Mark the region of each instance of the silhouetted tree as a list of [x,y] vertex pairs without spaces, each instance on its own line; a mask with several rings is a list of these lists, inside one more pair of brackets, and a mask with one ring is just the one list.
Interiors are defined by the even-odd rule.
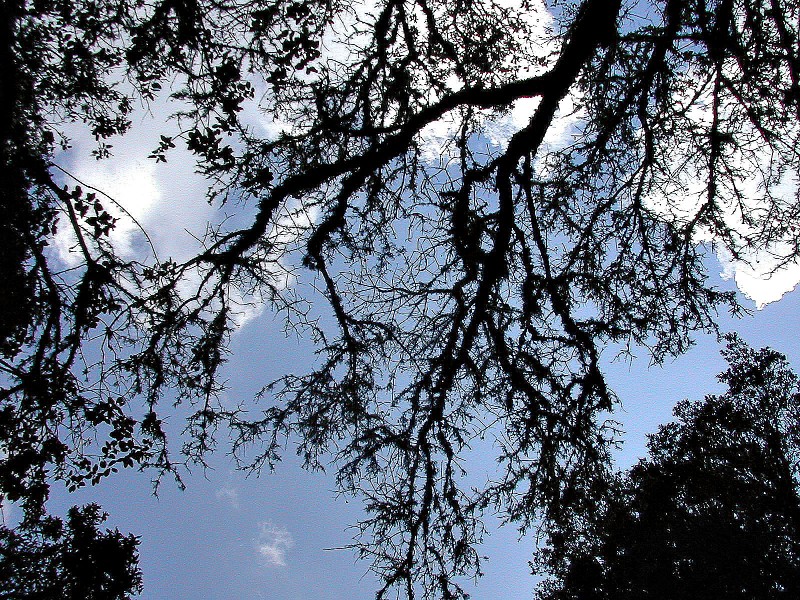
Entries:
[[91,504],[81,508],[74,507],[69,511],[67,523],[49,515],[34,522],[24,521],[14,529],[0,527],[0,598],[18,600],[126,600],[141,592],[142,582],[136,549],[140,541],[133,535],[124,536],[118,530],[102,532],[97,528],[107,519],[97,505]]
[[800,419],[800,389],[798,379],[782,355],[770,349],[755,351],[735,337],[731,337],[725,355],[730,367],[719,379],[729,387],[724,394],[707,396],[704,401],[682,401],[675,410],[676,421],[663,426],[649,440],[649,457],[615,479],[605,502],[585,517],[589,527],[583,530],[555,529],[547,566],[557,574],[540,593],[541,600],[643,598],[751,599],[796,598],[800,593]]
[[[2,274],[10,287],[0,329],[4,382],[0,400],[1,495],[39,511],[51,475],[74,487],[99,480],[120,466],[142,465],[177,472],[156,408],[166,390],[197,408],[186,427],[185,459],[202,461],[220,425],[232,427],[237,451],[250,446],[250,468],[274,464],[288,438],[311,469],[332,462],[343,492],[363,496],[369,514],[355,543],[390,588],[450,598],[462,594],[452,577],[477,573],[481,514],[489,507],[525,528],[541,516],[556,519],[603,468],[613,431],[597,418],[616,404],[600,369],[600,350],[609,343],[646,345],[656,361],[685,350],[695,330],[713,330],[717,308],[737,308],[734,296],[708,284],[700,238],[710,236],[736,259],[773,251],[777,265],[794,260],[797,254],[800,78],[797,4],[783,0],[665,0],[648,4],[603,0],[546,3],[553,22],[540,28],[531,2],[382,0],[362,5],[334,0],[249,1],[161,0],[121,3],[104,0],[7,0],[0,21],[3,238],[10,240]],[[109,241],[111,199],[76,182],[55,163],[69,123],[86,122],[97,139],[96,157],[109,154],[109,138],[126,132],[133,105],[160,97],[176,100],[176,120],[153,145],[152,160],[165,161],[178,143],[195,153],[212,202],[236,206],[241,218],[210,225],[202,250],[186,261],[120,258]],[[261,418],[218,406],[219,374],[237,312],[248,301],[265,302],[317,343],[319,361],[306,374],[288,375],[268,389]],[[478,490],[459,485],[470,443],[485,436],[498,439],[499,475]],[[530,117],[496,144],[490,126],[525,98],[536,100]],[[56,226],[72,231],[78,266],[67,269],[46,247]],[[425,132],[450,121],[442,158],[430,160]],[[291,126],[271,138],[251,123],[255,113]],[[565,140],[553,138],[569,103],[575,119]]]

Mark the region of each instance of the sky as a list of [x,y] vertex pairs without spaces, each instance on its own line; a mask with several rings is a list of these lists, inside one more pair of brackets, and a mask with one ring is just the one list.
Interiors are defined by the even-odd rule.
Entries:
[[[249,478],[236,471],[229,457],[221,453],[212,457],[212,469],[187,475],[185,492],[166,480],[154,498],[147,474],[124,472],[108,478],[99,485],[71,495],[56,489],[49,506],[52,513],[63,514],[70,505],[98,501],[110,515],[109,525],[141,536],[140,554],[145,583],[143,598],[161,600],[206,599],[210,600],[271,599],[302,600],[370,600],[378,583],[350,549],[340,549],[351,543],[352,531],[348,529],[360,516],[358,500],[337,497],[331,475],[304,472],[290,454],[275,472]],[[621,400],[622,409],[613,416],[624,424],[624,447],[617,457],[619,467],[629,466],[645,453],[645,435],[670,419],[672,407],[682,398],[697,398],[722,390],[715,376],[725,368],[716,339],[700,335],[696,348],[662,367],[648,368],[645,355],[631,365],[606,361],[606,374]],[[233,342],[232,360],[226,372],[230,395],[251,397],[263,381],[295,360],[302,362],[308,351],[300,341],[285,338],[278,323],[265,314],[244,326]],[[490,557],[483,565],[485,575],[476,585],[466,584],[474,600],[531,597],[534,583],[527,566],[535,540],[519,539],[512,527],[499,527],[491,518],[487,521],[492,532],[480,552]],[[800,308],[800,294],[795,292],[739,321],[723,320],[723,330],[736,330],[754,347],[769,345],[787,354],[796,368],[800,367],[800,326],[796,317]]]
[[[187,473],[185,491],[165,480],[154,497],[148,474],[124,472],[108,478],[96,486],[70,495],[55,487],[49,509],[62,515],[70,505],[98,501],[110,515],[109,525],[141,536],[140,554],[145,584],[144,598],[160,600],[204,599],[221,600],[272,598],[292,600],[373,598],[378,583],[347,546],[352,540],[352,526],[361,515],[358,499],[337,496],[331,474],[304,472],[289,451],[275,472],[248,477],[237,469],[225,451],[213,455],[210,469]],[[169,109],[157,103],[136,117],[131,133],[114,142],[114,159],[98,162],[89,155],[93,140],[78,128],[71,132],[72,148],[58,158],[68,171],[114,198],[136,220],[122,218],[112,237],[120,252],[131,256],[147,251],[136,222],[147,231],[159,255],[180,260],[192,255],[206,223],[227,216],[205,202],[205,182],[194,173],[194,161],[186,150],[176,149],[165,164],[146,159],[163,127],[161,117]],[[611,350],[604,355],[606,373],[622,404],[614,418],[622,422],[624,445],[616,457],[620,467],[629,466],[645,453],[645,436],[670,419],[676,401],[721,391],[715,375],[725,368],[716,339],[699,334],[696,346],[685,355],[658,367],[650,367],[645,351],[633,362],[614,361]],[[716,284],[729,289],[737,286],[752,314],[738,321],[721,316],[722,331],[737,330],[753,347],[771,346],[785,353],[796,367],[800,367],[800,326],[797,319],[800,295],[793,290],[800,278],[800,267],[794,265],[770,278],[767,259],[752,266],[733,262],[723,252],[709,269]],[[252,398],[264,384],[289,371],[302,369],[313,357],[309,342],[285,335],[277,318],[258,308],[247,314],[232,341],[231,358],[224,371],[230,401]],[[483,565],[485,575],[476,586],[466,585],[475,600],[531,597],[534,584],[528,565],[535,540],[520,537],[511,526],[498,527],[490,515],[487,520],[491,533],[480,552],[490,557]],[[507,116],[487,124],[487,136],[498,145],[531,114],[536,102],[519,102]],[[445,119],[426,131],[429,160],[437,160],[445,151],[450,127]],[[563,117],[546,143],[557,147],[577,118],[568,102],[562,108]],[[61,258],[69,264],[71,239],[61,236],[56,242]],[[267,135],[281,125],[252,116]]]

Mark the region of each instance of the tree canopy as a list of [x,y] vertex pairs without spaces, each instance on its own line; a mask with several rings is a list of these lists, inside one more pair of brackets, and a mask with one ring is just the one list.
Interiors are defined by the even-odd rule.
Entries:
[[800,394],[798,379],[782,355],[770,349],[755,351],[738,339],[731,336],[725,355],[730,367],[719,379],[729,387],[723,395],[709,395],[702,401],[684,401],[675,408],[676,421],[662,426],[649,440],[649,456],[613,481],[604,500],[585,519],[579,532],[556,528],[551,534],[551,551],[542,565],[556,575],[540,591],[540,599],[713,598],[796,598],[800,590],[800,501],[798,417]]
[[49,517],[23,523],[15,529],[0,526],[0,598],[18,600],[127,600],[142,590],[142,579],[138,564],[137,547],[140,541],[133,535],[124,536],[118,530],[101,532],[98,527],[107,519],[97,505],[91,504],[81,508],[70,508],[66,525],[59,518]]
[[[600,356],[605,347],[647,347],[656,362],[686,350],[696,330],[715,331],[717,310],[738,310],[735,296],[708,283],[705,239],[743,262],[767,251],[779,267],[797,259],[800,75],[797,4],[783,0],[552,1],[446,0],[277,0],[7,0],[0,21],[0,133],[4,256],[0,356],[0,494],[40,513],[53,478],[73,488],[96,482],[120,467],[143,466],[175,474],[184,460],[203,461],[220,426],[232,433],[236,451],[250,450],[245,468],[272,466],[293,443],[309,468],[332,467],[342,491],[362,497],[368,512],[355,543],[390,590],[427,597],[463,596],[455,577],[477,574],[481,516],[490,509],[525,528],[541,517],[558,519],[604,470],[614,429],[602,420],[617,402],[604,379]],[[82,123],[94,134],[99,161],[113,152],[113,138],[127,133],[135,105],[157,102],[174,106],[174,117],[153,144],[151,160],[168,162],[177,145],[192,151],[209,184],[209,202],[227,205],[242,218],[209,224],[202,246],[189,260],[123,255],[109,239],[122,208],[88,183],[77,182],[58,162],[73,127]],[[316,344],[318,360],[307,371],[272,382],[249,412],[219,405],[220,372],[237,319],[249,303],[265,303]],[[495,439],[500,474],[476,489],[461,485],[468,450],[482,438]],[[193,408],[178,458],[167,443],[161,413],[165,393]],[[75,248],[70,265],[51,250],[55,231],[69,231]],[[256,117],[287,124],[274,136],[253,124]],[[431,158],[429,132],[444,125],[442,146]],[[511,118],[526,106],[531,110],[522,123]]]

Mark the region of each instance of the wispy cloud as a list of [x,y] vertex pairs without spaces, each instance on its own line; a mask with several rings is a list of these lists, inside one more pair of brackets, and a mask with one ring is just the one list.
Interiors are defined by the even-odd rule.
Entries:
[[287,551],[294,546],[294,541],[290,533],[285,527],[279,526],[268,520],[259,524],[260,530],[257,542],[257,550],[266,565],[270,567],[284,567],[288,566],[287,559]]
[[239,509],[239,497],[237,489],[229,485],[226,485],[216,491],[216,497],[220,500],[226,501],[235,509]]

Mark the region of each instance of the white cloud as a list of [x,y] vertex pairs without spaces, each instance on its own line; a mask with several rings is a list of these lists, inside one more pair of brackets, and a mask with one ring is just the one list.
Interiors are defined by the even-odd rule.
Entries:
[[[754,302],[759,310],[768,304],[779,300],[787,293],[791,292],[800,282],[800,262],[793,257],[796,251],[796,227],[789,227],[782,239],[773,240],[767,246],[758,248],[750,252],[742,252],[742,259],[734,260],[727,248],[721,248],[717,253],[723,269],[722,277],[732,277],[740,291]],[[764,199],[763,188],[758,185],[757,180],[754,178],[741,184],[747,199],[747,209],[754,215],[763,214],[767,220],[771,211],[769,202]],[[779,183],[771,191],[775,197],[783,199],[798,199],[798,182],[786,172]],[[744,226],[738,213],[732,210],[733,215],[728,224],[744,237],[751,235],[757,237],[759,232],[755,226]],[[758,227],[768,228],[770,222],[758,223]],[[767,164],[766,152],[762,152],[763,163]]]
[[266,566],[273,567],[284,567],[288,566],[286,558],[287,551],[294,546],[294,541],[288,530],[284,527],[278,526],[269,521],[259,523],[260,531],[257,541],[257,549],[258,553],[263,560]]
[[[161,99],[132,118],[134,124],[126,135],[110,139],[112,157],[97,161],[90,153],[97,145],[85,126],[73,125],[67,132],[72,147],[57,157],[57,162],[65,170],[64,183],[71,186],[81,185],[85,192],[95,192],[103,207],[118,220],[109,238],[122,258],[146,262],[151,260],[154,250],[160,260],[171,259],[179,263],[191,258],[202,249],[202,241],[210,224],[220,223],[226,219],[225,210],[213,207],[207,202],[208,181],[198,173],[195,157],[180,139],[175,140],[176,147],[167,152],[167,162],[158,162],[148,157],[157,145],[161,135],[175,135],[177,124],[168,117],[179,107]],[[257,295],[231,289],[230,298],[235,307],[234,321],[240,326],[260,315],[264,307],[264,300]],[[53,244],[59,258],[69,266],[79,265],[82,259],[77,252],[76,239],[70,225],[63,218]],[[196,270],[187,272],[177,289],[188,298],[194,295],[202,281],[201,275]],[[286,287],[287,277],[277,263],[273,274],[278,288]],[[244,210],[237,206],[233,210]]]
[[[744,123],[736,144],[725,156],[725,167],[717,183],[719,195],[715,199],[717,212],[734,243],[723,239],[708,228],[696,228],[693,239],[697,244],[710,242],[722,267],[721,278],[734,281],[742,294],[753,301],[758,309],[779,300],[800,282],[800,262],[791,259],[796,249],[795,230],[789,227],[782,239],[774,239],[769,231],[785,225],[785,217],[780,216],[780,203],[787,201],[790,205],[798,196],[798,176],[775,159],[772,149],[761,143],[761,137]],[[708,158],[696,147],[696,140],[686,137],[666,153],[670,160],[663,164],[665,171],[655,192],[644,198],[645,205],[665,221],[680,224],[690,224],[708,201],[708,180],[704,176]],[[693,86],[688,86],[672,98],[675,104],[682,107],[686,116],[698,131],[709,131],[713,123],[713,91],[710,87],[699,91]],[[784,150],[793,146],[791,140],[800,139],[798,127],[788,127],[785,133]],[[757,242],[768,237],[766,244]],[[720,111],[726,111],[724,102]]]
[[[139,226],[157,206],[163,197],[154,173],[155,165],[144,160],[134,160],[129,163],[124,163],[120,160],[90,164],[78,164],[75,169],[70,171],[76,178],[89,186],[84,192],[95,192],[98,200],[108,212],[118,219],[110,235],[110,239],[121,256],[131,258],[140,253],[133,247],[142,235]],[[67,224],[61,221],[56,241],[56,246],[62,259],[69,264],[75,264],[79,260],[74,251],[75,238]]]
[[[181,261],[195,254],[208,223],[216,210],[206,202],[207,180],[196,172],[195,158],[179,140],[167,156],[168,162],[157,163],[148,157],[158,144],[161,135],[174,135],[176,124],[167,117],[179,108],[165,100],[160,100],[134,114],[132,127],[126,135],[109,139],[112,156],[98,161],[90,154],[97,144],[86,127],[77,123],[66,130],[72,148],[56,157],[57,162],[86,187],[98,189],[97,198],[105,209],[118,219],[110,237],[117,250],[125,258],[145,260],[152,252],[141,229],[147,232],[161,258],[169,257]],[[62,223],[56,241],[60,257],[70,265],[78,261],[71,254],[75,242],[70,229]],[[66,176],[63,181],[70,186],[77,185],[78,181]]]
[[[18,504],[3,498],[0,502],[0,524],[5,527],[10,528],[16,527],[22,519],[23,515],[23,510]],[[6,456],[5,452],[0,451],[0,455]]]
[[[160,133],[169,134],[168,115],[179,108],[162,99],[133,117],[134,124],[128,135],[110,140],[114,157],[97,162],[90,154],[96,143],[85,128],[75,125],[68,133],[72,139],[72,149],[58,157],[59,162],[80,180],[102,192],[98,197],[104,207],[119,219],[111,237],[119,252],[126,258],[144,259],[151,252],[139,225],[147,231],[160,257],[182,261],[196,254],[209,222],[225,218],[206,202],[207,181],[195,172],[195,159],[180,143],[168,155],[168,163],[156,163],[147,157],[157,144]],[[761,308],[793,289],[800,280],[800,264],[793,262],[777,270],[781,257],[774,247],[740,260],[734,260],[723,248],[719,253],[724,277],[732,278],[741,291]],[[291,266],[284,262],[284,250],[294,244],[318,218],[316,212],[297,206],[286,207],[272,232],[275,249],[264,256],[278,289],[289,287],[295,282]],[[321,63],[346,63],[362,36],[354,24],[374,18],[374,1],[362,0],[353,4],[352,12],[330,27],[324,38],[325,55]],[[550,55],[556,42],[547,32],[554,22],[543,1],[528,12],[530,60],[514,67],[516,78],[535,76],[549,66],[540,59]],[[483,133],[491,145],[502,148],[514,133],[527,125],[539,102],[539,98],[522,98],[502,113],[486,111],[483,116]],[[690,219],[703,200],[703,185],[683,172],[672,178],[672,188],[663,190],[660,198],[669,198],[668,207],[661,211],[663,218]],[[420,135],[424,158],[433,163],[450,159],[460,123],[458,115],[453,111],[424,129]],[[575,111],[576,98],[568,95],[545,139],[545,149],[555,150],[568,141],[571,131],[582,116]],[[268,136],[277,136],[281,131],[297,129],[298,124],[268,118],[259,111],[255,102],[247,105],[248,121],[259,124]],[[242,292],[236,300],[240,307],[234,319],[239,327],[261,314],[264,304],[260,297]],[[73,265],[79,262],[70,228],[62,223],[54,245],[60,256],[68,264]],[[701,99],[689,107],[692,117],[701,122],[708,121],[708,108]],[[741,182],[748,195],[756,200],[761,193],[759,181]],[[524,0],[496,0],[503,6],[521,6]],[[463,84],[452,75],[447,85],[455,91]],[[263,83],[255,82],[261,93],[269,93]],[[698,242],[712,240],[707,236],[698,236]],[[656,198],[649,205],[658,211]],[[115,202],[104,199],[103,194],[110,196]],[[349,34],[351,44],[343,43]],[[730,226],[740,226],[732,219]],[[189,289],[195,282],[186,281]]]
[[722,278],[728,280],[733,279],[737,287],[745,296],[754,301],[758,310],[763,309],[766,305],[779,300],[786,294],[794,290],[800,281],[800,263],[796,260],[784,265],[782,259],[766,251],[757,253],[748,260],[735,260],[725,248],[717,249],[717,254],[723,269],[721,274]]
[[[551,57],[557,41],[548,33],[553,24],[553,19],[544,2],[531,3],[523,0],[495,0],[498,6],[521,12],[528,30],[524,36],[526,43],[520,52],[510,55],[504,68],[518,79],[530,78],[545,72],[552,64]],[[540,97],[517,99],[507,111],[484,111],[482,117],[483,133],[493,146],[503,148],[517,131],[527,126],[540,102]],[[419,134],[424,160],[433,163],[451,158],[454,152],[454,143],[461,129],[461,120],[452,112],[425,127]],[[568,97],[564,100],[544,143],[546,147],[561,145],[566,138],[570,129],[579,119],[573,112],[573,99]],[[447,86],[454,91],[460,90],[464,83],[452,74],[447,81]],[[520,56],[528,56],[528,61],[519,61]]]

